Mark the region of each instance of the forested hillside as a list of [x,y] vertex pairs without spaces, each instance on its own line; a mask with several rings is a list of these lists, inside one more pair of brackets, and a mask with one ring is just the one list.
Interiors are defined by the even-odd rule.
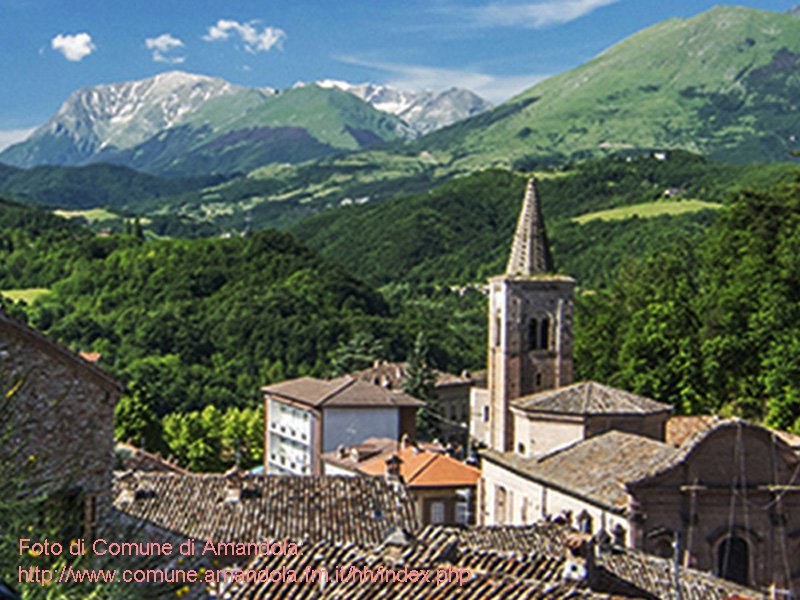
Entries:
[[386,298],[282,232],[264,231],[245,238],[147,241],[136,235],[96,236],[74,224],[47,213],[6,202],[0,205],[0,290],[34,288],[45,293],[24,310],[31,324],[75,350],[101,352],[101,364],[125,382],[133,395],[122,402],[125,426],[119,435],[129,436],[155,450],[166,446],[186,464],[196,468],[222,468],[221,450],[191,448],[190,440],[218,435],[222,423],[248,421],[234,409],[258,409],[261,385],[305,374],[321,376],[368,366],[375,359],[406,360],[420,331],[428,335],[431,361],[445,369],[479,368],[483,361],[483,299],[477,292],[464,297],[435,289],[409,291],[397,287]]
[[764,190],[740,194],[729,208],[722,210],[703,242],[693,245],[677,240],[650,257],[624,268],[608,291],[580,298],[576,312],[577,342],[576,365],[581,377],[597,379],[674,404],[680,412],[734,414],[766,422],[773,426],[800,431],[800,363],[797,358],[800,335],[800,276],[797,259],[800,248],[800,178]]
[[[724,165],[681,151],[663,154],[623,155],[570,164],[537,173],[543,208],[558,269],[576,277],[584,288],[607,285],[622,262],[647,255],[679,236],[691,243],[699,241],[714,218],[714,209],[729,201],[740,189],[765,187],[794,171],[794,167],[786,164],[739,166]],[[453,180],[424,194],[394,199],[381,203],[330,209],[296,224],[288,230],[320,251],[322,255],[377,286],[392,282],[461,284],[481,282],[503,269],[528,175],[501,170],[490,170]],[[616,208],[634,209],[645,204],[648,217],[607,220],[592,217],[599,211]]]

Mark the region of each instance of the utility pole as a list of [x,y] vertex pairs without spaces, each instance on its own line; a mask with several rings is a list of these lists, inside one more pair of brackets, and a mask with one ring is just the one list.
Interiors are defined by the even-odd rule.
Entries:
[[680,552],[680,533],[676,531],[674,535],[673,548],[674,578],[675,595],[674,593],[675,600],[682,600],[681,582],[680,567],[681,569]]

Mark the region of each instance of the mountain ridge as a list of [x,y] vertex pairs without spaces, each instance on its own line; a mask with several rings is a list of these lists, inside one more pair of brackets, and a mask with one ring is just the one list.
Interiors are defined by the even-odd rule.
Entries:
[[[279,92],[271,88],[250,88],[232,84],[222,79],[178,71],[170,71],[145,79],[83,88],[72,93],[53,116],[27,139],[0,152],[0,160],[12,166],[27,167],[45,164],[76,166],[96,162],[111,162],[158,174],[179,175],[202,175],[191,163],[210,164],[208,144],[212,143],[213,152],[226,155],[221,168],[227,173],[252,169],[273,162],[299,162],[342,150],[353,150],[374,143],[415,137],[420,132],[380,102],[373,103],[350,84],[300,86]],[[404,95],[412,119],[424,132],[485,108],[486,103],[470,92],[453,90],[437,94],[427,93],[406,94],[397,90],[371,85],[373,93]],[[154,150],[157,156],[151,161],[147,156]]]

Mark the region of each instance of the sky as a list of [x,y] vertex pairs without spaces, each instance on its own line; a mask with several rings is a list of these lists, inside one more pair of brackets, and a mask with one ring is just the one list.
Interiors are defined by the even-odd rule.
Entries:
[[498,104],[545,78],[575,67],[630,35],[667,18],[688,18],[719,4],[737,4],[781,13],[798,4],[800,0],[569,0],[11,0],[0,0],[0,148],[19,140],[54,114],[70,93],[83,87],[145,78],[174,69],[222,78],[243,86],[285,88],[299,82],[333,79],[387,84],[409,90],[465,87]]

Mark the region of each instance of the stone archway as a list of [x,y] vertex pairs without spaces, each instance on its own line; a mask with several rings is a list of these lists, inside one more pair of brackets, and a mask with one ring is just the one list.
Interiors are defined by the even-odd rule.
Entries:
[[731,536],[722,540],[717,547],[717,574],[724,578],[746,586],[749,581],[749,568],[750,550],[747,541],[740,537],[736,536]]

